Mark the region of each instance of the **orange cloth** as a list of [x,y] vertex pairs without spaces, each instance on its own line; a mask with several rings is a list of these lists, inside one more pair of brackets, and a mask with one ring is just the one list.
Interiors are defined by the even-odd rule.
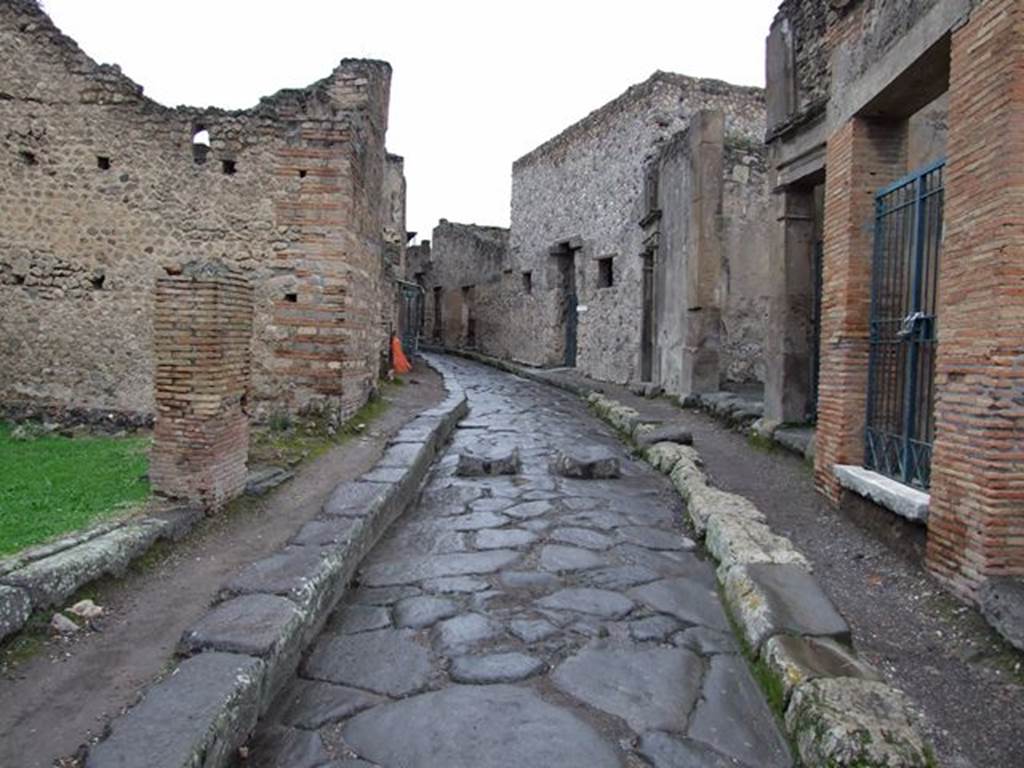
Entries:
[[408,373],[412,370],[412,366],[404,354],[400,340],[397,336],[393,335],[391,339],[391,346],[394,369],[396,373],[400,375]]

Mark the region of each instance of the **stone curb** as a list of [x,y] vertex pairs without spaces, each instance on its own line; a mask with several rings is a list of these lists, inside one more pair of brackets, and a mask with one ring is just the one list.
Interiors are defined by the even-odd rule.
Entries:
[[0,640],[21,630],[33,612],[61,605],[83,586],[104,576],[122,577],[130,563],[143,555],[160,539],[179,540],[202,516],[202,509],[188,506],[178,506],[143,517],[99,525],[82,532],[75,533],[54,542],[27,550],[0,562]]
[[[779,683],[783,692],[784,724],[805,765],[862,768],[926,768],[935,764],[915,722],[919,718],[904,693],[886,684],[871,666],[858,658],[850,643],[850,629],[812,574],[811,565],[787,538],[772,532],[763,513],[748,499],[710,486],[697,451],[691,447],[663,441],[642,450],[645,460],[668,477],[687,504],[687,513],[698,535],[704,538],[706,548],[719,562],[718,574],[723,597],[752,655]],[[526,368],[462,350],[456,354],[529,379],[563,388],[586,399],[596,414],[631,442],[657,426],[642,421],[639,413],[596,391],[549,379]],[[735,403],[724,400],[707,404],[706,411],[728,411]],[[728,414],[738,423],[755,421],[754,413]]]
[[[153,768],[217,768],[231,764],[282,686],[296,670],[302,651],[311,643],[342,598],[357,567],[387,528],[414,502],[432,462],[468,410],[466,395],[449,365],[431,355],[422,357],[443,376],[448,395],[441,404],[420,414],[394,435],[379,462],[359,479],[337,485],[317,518],[306,524],[281,551],[249,565],[226,582],[220,593],[221,601],[182,634],[177,651],[186,657],[169,676],[149,687],[140,702],[113,721],[109,736],[91,749],[86,768],[110,768],[144,764]],[[206,674],[196,673],[197,665],[210,667]],[[166,744],[166,748],[154,749],[154,744]]]

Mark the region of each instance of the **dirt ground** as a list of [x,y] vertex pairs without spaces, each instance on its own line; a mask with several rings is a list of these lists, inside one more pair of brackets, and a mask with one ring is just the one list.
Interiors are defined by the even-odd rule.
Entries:
[[421,411],[441,402],[445,394],[441,377],[420,362],[402,386],[387,391],[388,409],[369,425],[364,434],[335,447],[297,470],[295,478],[261,499],[244,500],[229,512],[205,521],[184,540],[147,555],[144,567],[134,569],[126,578],[102,584],[90,594],[107,612],[96,628],[68,643],[49,639],[34,655],[11,668],[0,682],[0,765],[4,768],[38,768],[76,764],[69,758],[87,741],[100,735],[111,717],[135,701],[142,687],[172,664],[174,647],[182,631],[205,612],[222,583],[236,570],[273,552],[319,511],[324,500],[337,483],[357,477],[372,466],[383,451],[388,438]]

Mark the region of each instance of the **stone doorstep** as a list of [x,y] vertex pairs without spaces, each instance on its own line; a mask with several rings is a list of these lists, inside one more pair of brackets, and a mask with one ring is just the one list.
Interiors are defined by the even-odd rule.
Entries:
[[[411,502],[429,467],[414,465],[390,482],[342,484],[334,491],[320,521],[336,520],[352,533],[346,544],[329,547],[287,545],[284,550],[249,566],[226,584],[225,593],[235,597],[215,607],[182,635],[180,650],[199,654],[182,662],[172,675],[150,689],[141,702],[114,720],[110,736],[91,749],[87,768],[110,768],[133,765],[169,768],[202,765],[206,768],[221,768],[231,763],[282,682],[288,678],[305,649],[341,599],[352,572],[383,531]],[[454,428],[455,419],[439,419],[427,441],[439,446]],[[428,360],[443,375],[450,392],[462,394],[452,413],[466,414],[466,399],[443,366]],[[380,486],[356,490],[358,498],[340,490],[361,486]],[[339,521],[345,517],[359,518],[358,525],[349,526]],[[339,510],[352,510],[362,501],[361,513],[339,514]]]
[[854,465],[835,465],[833,469],[836,477],[842,487],[868,499],[911,521],[925,523],[928,519],[930,495],[873,471]]

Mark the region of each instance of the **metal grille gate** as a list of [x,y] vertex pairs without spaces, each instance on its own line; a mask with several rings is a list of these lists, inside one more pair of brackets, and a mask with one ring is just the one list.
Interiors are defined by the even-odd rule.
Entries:
[[865,466],[907,484],[927,489],[929,485],[934,426],[934,373],[936,338],[936,296],[938,263],[942,237],[944,164],[940,162],[890,185],[876,194],[875,234],[871,294],[869,378],[865,438]]

